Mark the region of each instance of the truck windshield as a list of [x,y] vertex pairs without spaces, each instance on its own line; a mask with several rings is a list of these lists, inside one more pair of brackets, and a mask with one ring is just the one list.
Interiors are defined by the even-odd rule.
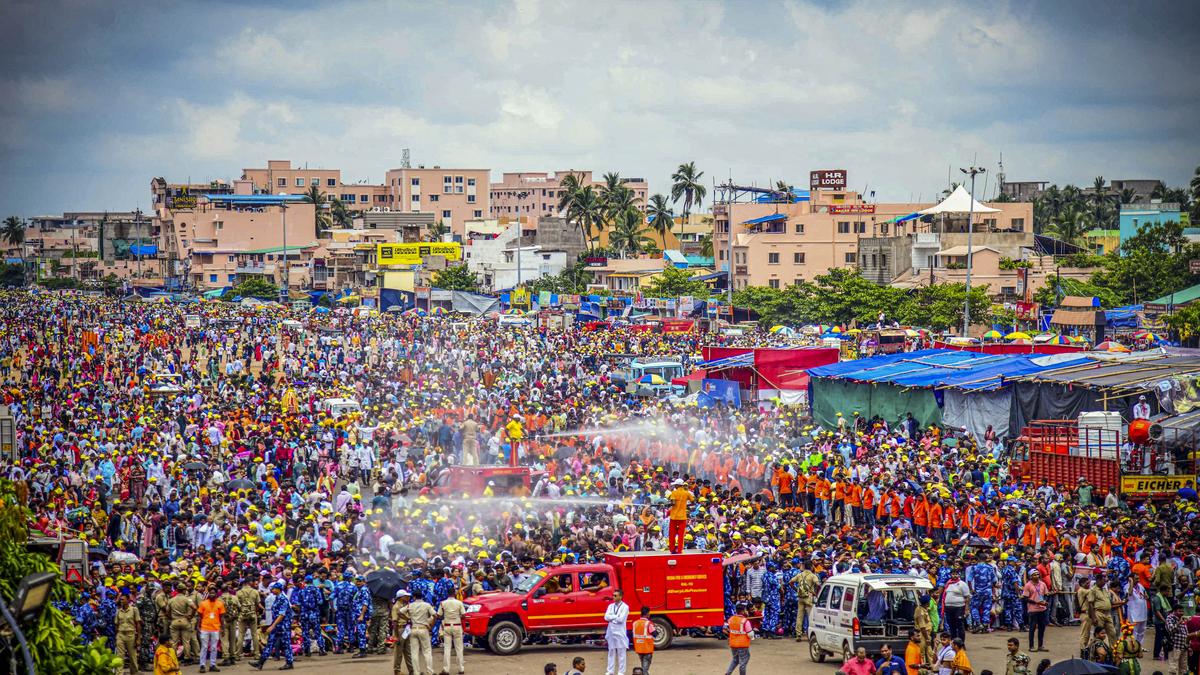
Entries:
[[877,624],[898,622],[905,623],[913,622],[918,599],[914,588],[900,588],[878,589],[867,586],[860,597],[856,608],[858,618],[865,624]]
[[518,583],[514,585],[514,591],[518,593],[526,593],[533,589],[545,576],[545,573],[538,572],[527,576]]

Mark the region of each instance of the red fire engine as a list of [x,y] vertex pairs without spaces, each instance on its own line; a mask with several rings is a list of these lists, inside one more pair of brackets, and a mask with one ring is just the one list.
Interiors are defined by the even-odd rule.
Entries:
[[488,649],[503,656],[517,653],[528,638],[542,636],[584,636],[603,635],[606,629],[604,615],[616,589],[624,591],[624,602],[630,607],[629,626],[637,619],[642,606],[650,607],[650,619],[658,627],[654,638],[656,650],[669,647],[676,633],[682,629],[721,626],[724,621],[723,579],[726,567],[752,559],[750,555],[726,557],[719,553],[692,551],[676,554],[654,551],[607,553],[602,563],[550,565],[525,578],[510,592],[491,592],[467,598],[464,633],[481,639]]

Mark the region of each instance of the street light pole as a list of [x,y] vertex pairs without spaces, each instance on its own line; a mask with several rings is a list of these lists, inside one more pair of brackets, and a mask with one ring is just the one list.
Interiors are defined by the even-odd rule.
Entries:
[[282,222],[283,274],[282,272],[283,285],[280,294],[287,301],[290,297],[290,265],[288,257],[286,230],[286,211],[287,207],[286,202],[281,201],[280,206],[282,214]]
[[973,214],[975,178],[978,174],[985,173],[985,168],[972,166],[968,168],[960,168],[961,172],[970,176],[971,182],[968,221],[967,263],[965,281],[964,310],[962,337],[966,337],[968,333],[970,317],[970,301],[971,275],[973,259],[972,237],[973,233]]

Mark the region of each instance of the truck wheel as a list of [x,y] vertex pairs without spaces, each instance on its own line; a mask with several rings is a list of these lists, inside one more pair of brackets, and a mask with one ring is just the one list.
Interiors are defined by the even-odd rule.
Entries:
[[812,661],[816,663],[823,663],[826,658],[826,652],[819,647],[815,633],[809,637],[809,654]]
[[849,646],[848,642],[844,642],[842,648],[842,664],[849,663],[854,653]]
[[656,628],[656,632],[653,638],[654,647],[656,651],[669,648],[672,643],[674,634],[674,629],[668,618],[655,616],[650,619]]
[[488,646],[492,652],[503,656],[515,654],[520,651],[524,637],[521,628],[515,623],[508,621],[503,621],[496,624],[489,629],[487,637]]

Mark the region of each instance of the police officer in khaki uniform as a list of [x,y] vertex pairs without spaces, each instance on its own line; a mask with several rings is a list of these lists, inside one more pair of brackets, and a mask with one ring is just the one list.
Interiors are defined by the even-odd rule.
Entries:
[[183,645],[184,649],[182,662],[194,662],[198,655],[198,651],[192,651],[191,640],[195,632],[198,606],[184,590],[181,585],[176,595],[168,600],[167,607],[170,623],[170,635],[172,643]]
[[465,667],[463,647],[463,633],[462,622],[465,611],[465,605],[453,595],[441,602],[437,611],[437,617],[443,622],[441,631],[443,642],[443,673],[450,673],[451,655],[452,650],[456,652],[458,664],[458,674],[465,673]]
[[1089,607],[1093,629],[1104,629],[1107,636],[1109,646],[1117,641],[1117,632],[1112,618],[1113,606],[1113,597],[1112,593],[1105,583],[1102,577],[1097,577],[1089,592]]
[[230,586],[223,586],[219,600],[224,604],[226,610],[222,617],[220,639],[223,655],[222,666],[231,666],[235,664],[239,655],[237,632],[239,612],[239,602],[236,595],[234,595]]
[[130,596],[123,594],[118,597],[118,609],[115,622],[116,628],[116,654],[123,659],[124,665],[129,673],[135,675],[139,674],[138,661],[138,642],[142,628],[142,621],[140,611],[130,601]]
[[422,597],[415,597],[407,607],[407,618],[411,625],[411,629],[409,645],[411,665],[415,674],[433,675],[431,629],[436,620],[436,612]]
[[247,635],[251,637],[252,650],[251,654],[257,657],[261,651],[262,643],[258,625],[260,613],[261,595],[254,585],[251,577],[246,577],[241,588],[237,591],[236,596],[238,608],[237,619],[238,632],[236,643],[238,652],[244,654],[243,650]]
[[797,584],[797,613],[795,633],[797,642],[808,640],[805,631],[805,623],[809,612],[813,606],[816,592],[819,582],[818,577],[809,569],[809,565],[805,560],[799,563],[801,571],[792,577],[791,582]]
[[1081,621],[1080,638],[1079,642],[1081,658],[1085,658],[1091,643],[1092,636],[1091,587],[1091,577],[1080,577],[1075,593],[1076,597],[1076,605],[1078,609]]
[[197,609],[197,619],[193,621],[189,637],[188,649],[193,659],[198,659],[200,654],[199,632],[197,628],[199,614],[198,610],[200,602],[204,599],[195,580],[185,582],[189,598]]
[[409,629],[408,604],[411,596],[407,590],[400,589],[396,595],[396,601],[391,610],[391,616],[392,628],[395,639],[394,646],[393,671],[394,675],[406,674],[410,675],[414,673],[409,646],[411,630]]

